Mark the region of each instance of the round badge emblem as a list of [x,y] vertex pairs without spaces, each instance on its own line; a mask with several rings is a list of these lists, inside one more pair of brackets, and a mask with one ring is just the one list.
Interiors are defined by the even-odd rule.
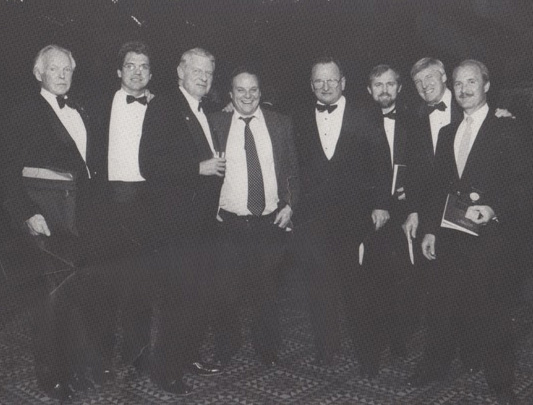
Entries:
[[471,201],[475,202],[479,200],[480,199],[480,195],[478,193],[474,192],[472,192],[471,194],[470,192],[470,197]]

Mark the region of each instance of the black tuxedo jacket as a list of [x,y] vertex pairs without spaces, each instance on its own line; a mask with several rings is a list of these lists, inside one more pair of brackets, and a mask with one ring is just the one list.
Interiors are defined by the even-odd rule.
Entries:
[[302,198],[295,225],[298,226],[298,222],[315,224],[319,227],[341,235],[349,235],[362,239],[372,228],[371,213],[373,209],[389,209],[390,199],[390,159],[387,155],[388,151],[383,145],[383,138],[378,132],[376,125],[372,123],[365,112],[357,109],[347,100],[343,118],[341,131],[334,155],[331,160],[327,159],[322,147],[316,123],[315,108],[310,106],[299,114],[297,120],[297,147],[300,165],[300,175],[302,187]]
[[[406,190],[408,210],[410,212],[418,212],[422,218],[427,216],[427,203],[429,196],[428,184],[431,178],[430,176],[434,169],[435,157],[435,153],[433,147],[430,123],[428,111],[426,103],[422,102],[415,113],[411,134],[408,139],[406,152],[407,170]],[[451,119],[450,124],[462,122],[463,114],[452,93],[451,110]]]
[[213,154],[201,126],[180,90],[176,88],[173,93],[166,95],[158,95],[149,104],[145,116],[139,154],[139,160],[141,173],[148,183],[151,205],[147,208],[155,223],[161,229],[160,238],[176,237],[178,238],[204,235],[215,226],[218,203],[222,179],[216,176],[203,176],[199,174],[199,162],[213,158]]
[[[393,172],[393,164],[407,165],[407,144],[413,133],[415,126],[413,114],[409,111],[405,105],[397,104],[396,109],[396,116],[394,133],[393,158],[391,162],[390,154],[390,149],[384,127],[384,121],[381,109],[376,105],[368,110],[369,116],[378,129],[378,135],[383,146],[387,152],[387,163],[388,183],[389,195],[392,188]],[[391,195],[390,208],[391,219],[395,221],[403,222],[407,213],[407,200],[399,201],[396,196]]]
[[[294,140],[292,120],[288,117],[273,111],[262,109],[263,114],[272,144],[279,199],[278,208],[282,209],[288,204],[293,210],[298,201],[299,193],[298,166]],[[228,135],[230,130],[233,114],[219,112],[210,115],[209,117],[212,129],[220,143],[221,150],[225,150]]]
[[436,152],[432,191],[431,208],[427,233],[438,233],[447,193],[459,190],[469,190],[473,187],[481,192],[482,198],[481,205],[488,205],[493,209],[499,221],[497,225],[482,227],[480,239],[485,231],[493,230],[504,231],[509,236],[517,236],[517,231],[521,226],[520,221],[530,209],[533,184],[531,157],[526,155],[523,145],[523,128],[512,118],[496,118],[491,108],[481,127],[469,154],[462,177],[459,179],[454,152],[454,141],[460,122],[456,122],[445,127],[441,130]]
[[[24,167],[45,168],[71,172],[77,180],[78,195],[77,200],[77,205],[90,204],[87,200],[91,195],[91,189],[92,181],[89,181],[85,162],[79,152],[75,143],[47,101],[39,94],[34,94],[23,99],[15,105],[10,117],[9,129],[6,133],[5,144],[8,159],[4,176],[5,188],[5,197],[4,206],[17,224],[22,224],[34,215],[40,213],[39,208],[27,195],[23,182],[22,171]],[[77,109],[83,120],[87,133],[87,167],[93,180],[99,174],[95,168],[99,153],[94,141],[94,127],[92,119],[87,111],[81,103],[77,102]]]

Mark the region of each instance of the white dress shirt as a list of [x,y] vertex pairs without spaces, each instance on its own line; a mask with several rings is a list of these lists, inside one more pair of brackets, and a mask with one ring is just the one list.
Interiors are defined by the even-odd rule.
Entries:
[[[248,176],[246,154],[244,147],[245,142],[244,138],[245,122],[239,118],[243,116],[236,111],[233,115],[226,146],[226,170],[220,198],[220,208],[241,216],[253,214],[247,208],[248,196]],[[277,209],[279,200],[278,195],[278,190],[272,144],[262,111],[260,107],[253,115],[254,116],[249,125],[255,142],[262,173],[265,193],[265,208],[262,215],[270,214]]]
[[140,172],[139,163],[139,150],[142,133],[142,127],[147,106],[137,102],[127,103],[127,98],[128,94],[122,88],[115,93],[112,105],[110,118],[109,135],[108,162],[108,175],[110,181],[137,182],[145,180]]
[[185,89],[180,86],[179,88],[182,93],[185,97],[191,109],[195,115],[199,122],[202,128],[213,155],[216,153],[214,148],[213,141],[210,129],[207,118],[203,110],[198,111],[199,101],[188,93]]
[[[472,121],[470,141],[468,147],[468,154],[469,154],[474,143],[480,128],[488,114],[489,110],[488,104],[486,104],[470,115],[473,121]],[[466,119],[463,119],[457,130],[457,132],[454,141],[454,155],[457,163],[459,152],[459,147],[467,126]],[[464,117],[466,118],[468,114],[464,113]]]
[[446,89],[444,94],[440,101],[444,102],[446,105],[445,111],[436,110],[432,112],[429,116],[434,154],[435,152],[438,139],[438,135],[441,128],[445,126],[450,124],[451,120],[451,110],[452,94],[450,90]]
[[87,133],[84,122],[77,110],[66,105],[61,109],[57,101],[57,96],[51,93],[45,89],[41,87],[41,94],[51,106],[65,128],[75,143],[80,154],[86,163],[87,157]]
[[340,134],[341,130],[346,102],[345,96],[341,96],[341,98],[336,102],[337,108],[329,114],[327,111],[321,112],[315,110],[316,121],[322,147],[326,156],[329,160],[333,157]]

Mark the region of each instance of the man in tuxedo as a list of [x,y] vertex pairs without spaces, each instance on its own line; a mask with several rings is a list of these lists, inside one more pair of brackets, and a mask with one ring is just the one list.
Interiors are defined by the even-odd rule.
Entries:
[[227,364],[240,347],[239,305],[242,297],[249,300],[252,312],[252,340],[255,351],[266,366],[275,366],[278,361],[277,356],[281,341],[276,299],[278,290],[278,270],[290,236],[292,214],[298,199],[297,165],[292,123],[289,118],[276,112],[260,107],[261,92],[259,75],[252,70],[242,67],[232,73],[230,94],[234,109],[233,114],[220,112],[210,116],[210,122],[219,139],[226,156],[226,170],[220,197],[218,216],[219,234],[219,259],[220,273],[217,282],[219,290],[217,333],[216,338],[216,355],[221,364]]
[[407,192],[411,197],[408,202],[409,214],[404,225],[404,229],[409,238],[416,238],[420,218],[418,213],[422,215],[428,195],[428,188],[429,176],[433,169],[435,152],[440,129],[448,124],[457,122],[462,118],[460,109],[446,85],[447,78],[444,66],[440,60],[429,57],[425,57],[416,62],[411,69],[411,77],[422,100],[415,114],[417,126],[409,139],[406,153],[407,169]]
[[[481,361],[489,387],[494,390],[501,404],[515,403],[512,387],[514,380],[514,357],[508,292],[504,287],[512,275],[509,270],[512,248],[517,243],[521,219],[531,202],[532,177],[531,162],[522,145],[521,129],[515,120],[504,118],[497,119],[487,104],[487,93],[490,87],[489,72],[485,65],[475,60],[465,60],[454,69],[453,80],[455,99],[463,111],[463,120],[445,127],[441,132],[436,154],[431,197],[429,201],[428,219],[422,245],[423,255],[435,264],[430,279],[432,288],[428,297],[428,335],[424,359],[410,382],[420,385],[444,378],[454,357],[458,341]],[[464,217],[479,226],[479,237],[441,226],[442,214],[449,194],[461,193],[470,203]]]
[[211,88],[215,66],[215,57],[200,47],[184,52],[177,69],[179,87],[167,95],[155,97],[150,103],[145,116],[139,154],[140,171],[146,182],[149,205],[145,207],[157,230],[157,259],[163,269],[159,282],[162,290],[160,327],[153,354],[152,379],[164,390],[180,395],[187,395],[192,390],[182,380],[183,373],[188,370],[198,374],[209,375],[221,372],[218,368],[200,363],[198,350],[206,330],[207,312],[210,301],[208,283],[211,279],[213,241],[220,188],[225,170],[225,159],[216,157],[219,148],[206,119],[202,100]]
[[[416,238],[418,228],[420,220],[419,214],[423,216],[428,197],[428,189],[429,175],[433,172],[435,151],[438,142],[440,129],[451,123],[456,123],[462,119],[461,109],[447,87],[447,77],[443,63],[437,59],[429,57],[424,57],[416,62],[411,69],[411,77],[422,100],[418,108],[415,112],[415,126],[408,140],[406,153],[407,169],[406,183],[407,193],[410,197],[407,202],[409,214],[403,226],[404,232],[412,238]],[[494,113],[498,117],[512,117],[511,113],[504,109],[496,109]]]
[[298,117],[297,144],[299,156],[302,193],[301,205],[295,216],[296,244],[308,283],[312,327],[315,335],[316,363],[329,366],[340,347],[340,333],[338,321],[338,298],[343,297],[351,335],[353,339],[362,374],[371,377],[378,373],[379,349],[373,342],[378,325],[374,302],[377,292],[373,281],[359,264],[358,248],[366,237],[384,226],[389,218],[388,207],[390,202],[389,157],[375,126],[363,111],[356,109],[343,95],[346,82],[340,63],[331,57],[319,58],[313,65],[310,84],[317,101],[316,105],[303,111]]
[[150,239],[155,231],[147,214],[146,182],[139,169],[139,148],[148,101],[155,96],[148,91],[148,85],[151,79],[150,50],[144,42],[134,41],[123,44],[117,55],[117,75],[120,81],[120,88],[97,103],[101,109],[98,115],[100,128],[99,148],[103,152],[99,164],[102,181],[100,199],[94,203],[89,240],[98,244],[95,250],[100,256],[100,271],[92,271],[94,277],[103,281],[94,285],[95,291],[90,292],[97,299],[85,309],[101,320],[92,327],[96,345],[102,355],[104,378],[112,377],[112,361],[116,332],[116,313],[121,301],[123,334],[122,357],[124,361],[142,367],[141,351],[148,345],[150,338],[153,293],[151,288],[155,270],[149,253],[151,248]]
[[[40,94],[31,94],[13,107],[10,124],[10,130],[5,133],[8,162],[5,173],[5,207],[17,227],[26,231],[35,238],[50,238],[63,237],[65,242],[79,234],[84,225],[82,221],[84,206],[90,205],[91,184],[97,175],[95,168],[98,155],[94,142],[94,128],[85,108],[69,94],[76,63],[70,51],[56,45],[47,45],[36,56],[33,73],[40,85]],[[78,337],[87,326],[77,314],[78,302],[66,282],[36,306],[34,317],[34,340],[36,371],[39,385],[51,396],[64,400],[72,395],[72,390],[89,388],[91,384],[85,379]]]
[[[414,129],[412,113],[397,99],[402,87],[400,72],[388,65],[381,64],[373,68],[369,75],[367,89],[376,105],[368,112],[379,130],[378,134],[388,152],[387,171],[391,202],[389,212],[391,218],[384,228],[365,241],[364,264],[376,278],[376,282],[381,286],[381,299],[379,305],[383,316],[382,335],[390,345],[392,354],[399,356],[406,356],[406,343],[409,333],[413,331],[418,319],[418,289],[416,284],[417,276],[413,266],[415,261],[412,241],[408,240],[401,227],[408,214],[407,197],[405,191],[402,170],[406,170],[406,144]],[[392,190],[395,169],[397,175],[395,188]]]

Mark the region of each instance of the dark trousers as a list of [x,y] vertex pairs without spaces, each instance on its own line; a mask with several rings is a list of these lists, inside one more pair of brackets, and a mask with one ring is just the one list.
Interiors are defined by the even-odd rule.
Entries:
[[374,298],[375,305],[378,307],[380,319],[380,340],[385,345],[390,346],[392,352],[399,354],[405,351],[405,347],[410,335],[414,332],[419,323],[423,284],[421,280],[419,263],[422,259],[418,240],[413,240],[413,251],[415,266],[411,263],[409,255],[408,241],[398,221],[391,220],[385,227],[367,237],[364,243],[365,249],[363,265],[374,278],[377,289],[377,294]]
[[213,255],[212,257],[213,245],[212,238],[207,234],[203,239],[198,236],[179,240],[160,247],[154,255],[159,271],[159,277],[156,282],[159,297],[158,301],[159,315],[157,319],[157,337],[155,341],[151,367],[151,377],[157,382],[167,382],[181,378],[188,365],[200,359],[199,350],[205,336],[207,328],[209,301],[208,287],[212,281]]
[[341,334],[339,322],[339,305],[343,302],[349,333],[353,341],[358,360],[365,367],[375,367],[379,358],[379,345],[375,344],[378,332],[377,308],[374,304],[377,293],[375,281],[369,272],[359,264],[358,248],[362,238],[348,231],[343,232],[341,226],[335,229],[317,224],[305,224],[297,228],[296,243],[297,255],[305,273],[307,280],[311,324],[314,334],[317,356],[331,356],[340,350]]
[[505,261],[508,243],[501,234],[489,229],[490,224],[486,229],[486,234],[477,237],[450,230],[441,230],[437,237],[437,260],[428,277],[428,295],[427,322],[428,332],[424,364],[431,371],[446,370],[455,357],[457,348],[461,348],[461,358],[467,367],[483,365],[487,381],[490,387],[497,391],[510,390],[514,380],[514,351],[509,308],[509,294],[505,287],[509,281],[509,273],[505,268]]
[[281,340],[277,302],[279,282],[278,270],[286,250],[289,233],[273,224],[277,212],[261,217],[241,217],[221,210],[220,215],[224,222],[219,222],[219,231],[217,247],[217,265],[216,288],[214,300],[215,313],[214,322],[216,341],[215,345],[216,357],[226,363],[239,349],[241,342],[239,315],[241,303],[248,302],[252,313],[252,340],[255,352],[266,361],[276,355],[281,344]]

